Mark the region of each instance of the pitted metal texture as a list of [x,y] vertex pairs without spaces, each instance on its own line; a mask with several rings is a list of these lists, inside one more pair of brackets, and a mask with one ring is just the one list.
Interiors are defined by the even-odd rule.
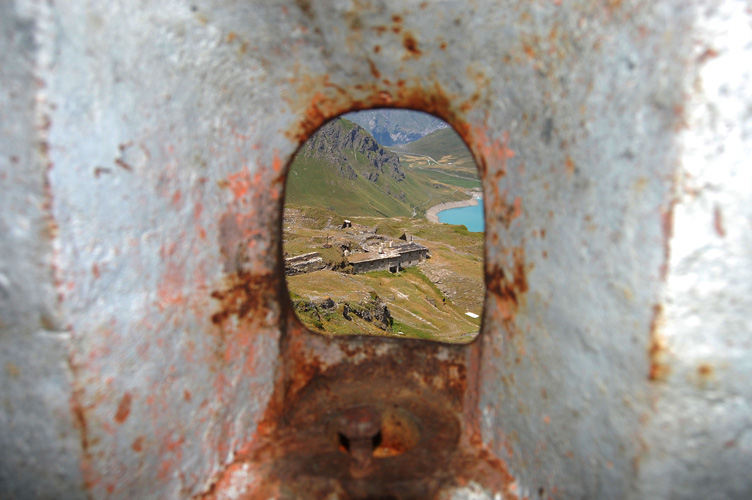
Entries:
[[[265,1],[57,2],[14,0],[0,4],[0,393],[0,498],[164,499],[335,498],[455,499],[486,498],[749,498],[752,488],[747,465],[752,458],[751,321],[752,295],[751,186],[746,165],[752,155],[749,5],[745,0],[461,1]],[[486,219],[485,273],[487,289],[481,334],[471,345],[461,346],[372,338],[323,338],[305,330],[291,311],[282,269],[281,222],[287,166],[299,145],[324,122],[350,110],[395,106],[430,112],[452,124],[475,154],[483,182]],[[367,407],[378,435],[354,457],[341,442],[341,416]]]

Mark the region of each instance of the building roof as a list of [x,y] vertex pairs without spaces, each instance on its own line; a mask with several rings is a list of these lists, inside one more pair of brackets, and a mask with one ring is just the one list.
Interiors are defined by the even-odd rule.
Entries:
[[405,253],[413,251],[424,250],[428,250],[428,248],[422,245],[415,243],[411,242],[409,243],[405,243],[392,247],[391,249],[396,251],[400,253]]
[[347,258],[350,263],[357,263],[371,261],[386,260],[398,257],[398,255],[393,253],[384,253],[382,254],[374,252],[366,252],[362,253],[350,254]]

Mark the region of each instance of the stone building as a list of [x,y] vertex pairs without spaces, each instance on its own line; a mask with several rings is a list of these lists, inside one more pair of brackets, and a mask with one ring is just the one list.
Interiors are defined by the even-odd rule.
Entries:
[[419,263],[425,261],[428,256],[428,248],[416,243],[410,242],[393,247],[393,250],[399,254],[399,259],[400,267],[405,268]]
[[383,271],[396,272],[400,270],[417,264],[424,261],[428,255],[428,248],[412,242],[384,249],[377,252],[367,252],[350,255],[347,259],[352,266],[355,273],[359,273],[373,271]]
[[306,273],[323,269],[327,266],[317,251],[308,253],[288,258],[285,259],[285,275],[292,275]]

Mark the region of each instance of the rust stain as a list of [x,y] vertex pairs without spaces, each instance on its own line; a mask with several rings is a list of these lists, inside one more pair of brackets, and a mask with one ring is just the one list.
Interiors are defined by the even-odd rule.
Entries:
[[[131,142],[126,142],[128,143],[123,143],[119,145],[120,157],[114,160],[116,165],[128,171],[132,171],[133,170],[131,166],[125,162],[122,158],[126,150],[134,144]],[[96,176],[96,170],[95,173]]]
[[128,171],[133,171],[132,167],[121,159],[119,158],[114,159],[116,165]]
[[233,193],[236,199],[239,200],[243,198],[248,194],[252,181],[250,177],[250,173],[247,169],[228,176],[227,180],[229,188]]
[[131,411],[132,397],[129,392],[125,392],[118,406],[114,419],[115,422],[120,424],[124,423],[127,419]]
[[719,56],[719,52],[712,48],[708,47],[698,58],[697,60],[699,64],[705,64],[708,60],[713,59]]
[[314,18],[312,9],[311,0],[295,0],[295,2],[299,8],[308,18]]
[[503,320],[509,320],[513,318],[521,302],[522,297],[528,290],[528,288],[523,248],[514,248],[512,252],[513,254],[513,275],[511,280],[508,279],[503,268],[496,264],[487,272],[486,283],[488,292],[492,293],[496,301],[497,309],[501,315]]
[[132,443],[131,447],[134,452],[140,453],[143,449],[144,437],[142,436],[137,437]]
[[405,48],[411,55],[416,57],[421,55],[422,51],[418,48],[418,44],[416,40],[413,35],[406,33],[403,37],[403,45]]
[[174,306],[183,304],[186,298],[184,294],[185,278],[184,266],[174,261],[168,261],[165,266],[165,272],[157,286],[158,305],[163,310],[170,306]]
[[571,176],[575,173],[575,165],[572,159],[568,154],[565,160],[565,166],[567,174]]
[[378,79],[381,77],[381,73],[378,70],[375,64],[372,60],[369,59],[368,62],[370,67],[371,73],[374,78]]
[[[476,439],[458,445],[461,418],[473,419],[472,414],[462,417],[468,397],[477,398],[477,367],[470,369],[465,348],[453,348],[417,341],[400,342],[408,348],[379,354],[385,339],[341,339],[312,335],[299,325],[292,311],[288,311],[290,324],[283,340],[281,356],[285,364],[263,420],[250,440],[237,446],[234,461],[218,476],[214,487],[200,498],[221,499],[224,492],[244,487],[244,497],[255,498],[283,484],[298,498],[324,498],[336,490],[341,498],[432,498],[442,487],[474,481],[503,490],[511,479],[504,464],[484,448],[478,432]],[[367,404],[380,413],[382,424],[380,442],[375,446],[373,463],[368,480],[355,483],[350,475],[349,456],[329,425],[341,411]],[[249,481],[262,476],[264,481]]]
[[94,170],[94,174],[95,178],[99,178],[102,174],[108,174],[112,172],[112,170],[111,169],[100,166],[96,166]]
[[714,373],[713,366],[708,363],[702,363],[698,365],[697,372],[699,376],[703,379],[707,379],[713,377]]
[[216,325],[223,325],[230,317],[234,316],[241,320],[245,318],[253,311],[267,311],[271,302],[278,299],[277,294],[279,286],[276,274],[268,273],[256,274],[241,270],[227,277],[228,284],[224,289],[213,291],[210,296],[219,302],[219,310],[211,316],[211,321]]
[[[287,326],[280,342],[282,364],[271,401],[253,436],[237,445],[234,461],[221,473],[205,498],[220,498],[225,491],[242,484],[243,477],[264,477],[263,485],[247,493],[248,499],[260,491],[273,491],[279,483],[294,488],[308,487],[306,494],[316,490],[300,479],[300,471],[325,470],[324,477],[340,478],[347,473],[347,457],[324,434],[311,431],[322,427],[328,416],[359,401],[379,405],[393,404],[398,397],[409,401],[410,414],[421,414],[422,435],[439,424],[433,420],[447,418],[456,429],[457,440],[461,429],[477,428],[478,413],[466,412],[465,402],[478,398],[478,359],[474,365],[464,357],[468,348],[452,349],[415,341],[385,356],[378,353],[390,344],[383,339],[334,339],[312,335],[299,325],[292,311],[287,311]],[[260,266],[251,271],[246,260],[253,238],[267,239],[268,231],[258,229],[258,213],[247,213],[239,208],[253,208],[246,202],[265,181],[239,172],[224,181],[238,205],[219,219],[219,240],[227,281],[210,295],[219,305],[211,318],[227,338],[220,359],[225,366],[250,344],[250,329],[238,327],[234,318],[243,321],[266,317],[273,301],[279,302],[277,295],[285,288],[279,277]],[[463,119],[466,108],[440,86],[401,80],[395,83],[379,81],[356,90],[365,97],[359,100],[328,82],[328,78],[302,75],[293,82],[301,92],[289,101],[291,109],[302,109],[300,122],[287,132],[287,137],[300,143],[328,119],[346,111],[385,105],[423,110],[447,120],[484,159],[505,170],[506,160],[516,155],[508,146],[509,134],[505,133],[502,140],[481,142],[491,134],[485,128],[479,136]],[[483,478],[482,485],[509,480],[504,464],[483,448],[479,431],[471,442],[439,448],[430,439],[417,446],[426,462],[416,460],[410,453],[400,454],[406,443],[394,438],[401,434],[399,421],[394,421],[380,452],[390,459],[377,463],[375,480],[359,483],[365,490],[355,495],[348,490],[353,485],[343,480],[341,497],[406,497],[407,493],[394,493],[388,489],[395,476],[414,474],[416,484],[425,489]],[[514,314],[528,288],[523,248],[512,250],[511,276],[506,278],[500,267],[486,280],[492,282],[488,292],[504,299]],[[502,197],[509,223],[522,215],[522,199]],[[421,54],[416,41],[406,33],[403,38],[405,48],[412,56]],[[217,377],[219,390],[230,381],[225,374]],[[278,174],[285,169],[276,159],[273,168]],[[431,498],[422,491],[413,498]]]
[[80,434],[80,438],[82,454],[80,468],[84,483],[84,488],[89,489],[96,485],[101,480],[94,467],[90,445],[90,441],[88,423],[86,415],[86,410],[82,402],[84,398],[84,390],[80,385],[78,376],[80,371],[79,366],[71,355],[68,360],[69,367],[74,376],[75,384],[69,400],[69,406],[73,419],[74,424]]
[[614,10],[621,8],[622,0],[608,0],[608,4],[611,9]]
[[653,316],[650,328],[650,342],[648,350],[649,368],[648,379],[655,382],[665,381],[668,377],[670,373],[670,368],[667,363],[668,351],[668,347],[666,341],[659,332],[663,319],[663,310],[661,304],[656,304],[653,309]]
[[723,215],[720,208],[717,204],[714,208],[714,213],[713,222],[715,231],[718,236],[725,239],[726,233]]
[[8,362],[7,364],[6,362],[6,373],[12,378],[17,378],[20,374],[20,370],[16,364],[12,362]]

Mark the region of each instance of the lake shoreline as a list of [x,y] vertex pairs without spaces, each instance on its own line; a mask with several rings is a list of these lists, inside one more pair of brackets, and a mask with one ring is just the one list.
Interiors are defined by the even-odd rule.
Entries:
[[441,223],[438,217],[438,213],[442,211],[454,208],[460,208],[478,205],[481,194],[480,189],[467,192],[472,195],[470,199],[450,202],[443,203],[430,207],[425,214],[426,219],[435,223]]

